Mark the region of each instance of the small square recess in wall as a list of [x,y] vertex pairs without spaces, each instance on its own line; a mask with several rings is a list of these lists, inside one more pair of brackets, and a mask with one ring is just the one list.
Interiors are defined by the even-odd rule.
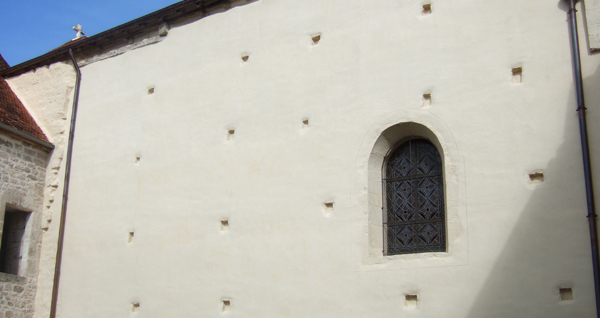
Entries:
[[563,301],[571,301],[575,298],[573,296],[573,292],[572,288],[560,288],[559,290],[560,296],[560,300]]
[[407,308],[412,309],[416,308],[417,306],[418,300],[418,296],[415,294],[409,294],[405,295],[405,304]]

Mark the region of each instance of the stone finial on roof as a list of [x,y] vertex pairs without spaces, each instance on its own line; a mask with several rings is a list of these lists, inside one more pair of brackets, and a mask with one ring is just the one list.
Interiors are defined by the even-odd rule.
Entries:
[[82,25],[80,24],[76,24],[78,25],[71,28],[76,31],[77,31],[76,37],[73,40],[79,39],[82,35],[85,35],[85,33],[82,29]]

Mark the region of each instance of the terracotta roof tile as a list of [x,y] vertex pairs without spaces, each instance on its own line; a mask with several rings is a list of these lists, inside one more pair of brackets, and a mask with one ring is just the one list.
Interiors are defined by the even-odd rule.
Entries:
[[44,141],[48,142],[48,139],[16,95],[11,89],[7,82],[0,76],[0,122],[5,124],[15,129]]

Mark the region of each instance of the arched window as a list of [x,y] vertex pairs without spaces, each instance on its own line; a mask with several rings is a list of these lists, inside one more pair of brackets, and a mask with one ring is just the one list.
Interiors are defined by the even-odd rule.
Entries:
[[440,154],[434,145],[425,139],[411,139],[400,144],[388,157],[383,170],[383,180],[385,192],[384,197],[385,206],[383,219],[385,249],[387,255],[435,252],[446,252],[446,226],[444,200],[444,189],[442,165]]

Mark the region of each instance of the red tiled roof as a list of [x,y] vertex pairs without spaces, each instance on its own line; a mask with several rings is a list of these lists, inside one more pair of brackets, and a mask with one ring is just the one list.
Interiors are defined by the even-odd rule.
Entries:
[[0,55],[0,71],[6,69],[10,68],[9,64],[5,61],[1,54]]
[[9,126],[17,130],[37,138],[48,143],[48,139],[16,95],[11,89],[7,82],[0,76],[0,122]]

